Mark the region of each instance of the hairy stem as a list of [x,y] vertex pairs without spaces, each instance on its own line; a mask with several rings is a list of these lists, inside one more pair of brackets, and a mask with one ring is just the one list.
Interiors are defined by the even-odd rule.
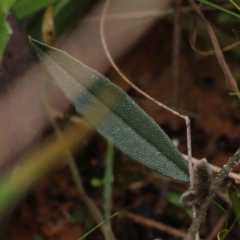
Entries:
[[234,167],[240,163],[240,147],[236,152],[223,167],[222,169],[216,176],[213,180],[212,185],[212,191],[210,195],[203,203],[198,210],[196,217],[194,218],[192,223],[184,240],[193,240],[197,231],[198,231],[201,223],[211,202],[211,198],[213,198],[215,194],[218,189],[222,184],[224,180],[232,170]]

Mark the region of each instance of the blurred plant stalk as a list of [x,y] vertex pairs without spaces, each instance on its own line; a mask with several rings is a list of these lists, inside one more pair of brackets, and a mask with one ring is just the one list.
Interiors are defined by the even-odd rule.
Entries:
[[88,123],[84,120],[79,124],[74,124],[66,128],[62,133],[63,137],[63,141],[58,141],[57,137],[52,136],[45,141],[39,148],[31,153],[29,153],[9,172],[4,175],[0,180],[0,219],[9,208],[9,207],[13,205],[22,199],[30,188],[47,174],[57,168],[66,164],[65,152],[67,147],[71,152],[73,152],[80,149],[80,146],[84,146],[83,142],[88,140],[93,135],[94,131]]

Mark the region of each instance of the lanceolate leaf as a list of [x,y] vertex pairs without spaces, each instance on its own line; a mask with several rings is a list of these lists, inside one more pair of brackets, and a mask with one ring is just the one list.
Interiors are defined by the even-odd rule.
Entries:
[[187,163],[161,128],[121,89],[112,83],[102,75],[60,50],[53,48],[31,39],[31,43],[38,55],[38,56],[67,97],[74,105],[77,111],[84,116],[91,125],[104,137],[113,141],[116,147],[134,159],[147,166],[165,175],[180,181],[188,182],[189,180]]

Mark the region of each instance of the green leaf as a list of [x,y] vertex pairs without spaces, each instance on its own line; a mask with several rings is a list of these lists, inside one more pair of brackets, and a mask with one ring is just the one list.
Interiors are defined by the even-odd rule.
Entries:
[[54,19],[57,36],[58,37],[72,24],[78,19],[86,13],[86,11],[94,0],[80,0],[82,1],[76,0],[62,0],[58,2],[56,2],[54,9]]
[[12,32],[11,28],[7,22],[6,18],[6,14],[0,9],[0,62],[1,62],[3,55],[5,49],[12,33]]
[[240,225],[240,200],[238,194],[237,188],[235,182],[229,180],[227,184],[227,189],[229,197],[231,201],[234,212],[239,225]]
[[36,1],[30,0],[17,0],[13,7],[13,10],[15,14],[18,19],[21,19],[30,15],[34,13],[39,10],[43,9],[44,8],[50,4],[51,4],[57,1],[58,0],[34,0]]
[[181,198],[180,194],[173,192],[168,192],[167,194],[167,198],[170,203],[179,208],[185,211],[192,220],[193,216],[192,210],[184,206],[180,203],[180,196]]
[[11,28],[6,19],[8,10],[12,7],[16,0],[0,0],[0,62],[1,62],[3,55],[5,49],[12,33],[12,32]]
[[180,181],[189,182],[188,166],[185,160],[162,129],[121,89],[112,83],[104,76],[75,59],[64,52],[55,48],[50,47],[35,40],[31,39],[31,44],[36,51],[39,57],[67,97],[74,105],[77,112],[81,113],[88,122],[102,135],[107,139],[113,141],[116,147],[137,161],[165,175]]
[[211,2],[207,0],[197,0],[200,2],[207,5],[219,10],[235,17],[240,18],[240,15],[232,11],[218,5]]
[[1,0],[0,3],[0,9],[5,13],[7,13],[14,4],[16,1],[17,0]]

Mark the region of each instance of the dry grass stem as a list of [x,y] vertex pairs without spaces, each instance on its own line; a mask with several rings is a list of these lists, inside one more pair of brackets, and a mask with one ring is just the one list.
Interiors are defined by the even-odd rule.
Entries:
[[[201,18],[205,23],[207,28],[208,33],[214,48],[215,54],[219,64],[222,69],[226,79],[226,82],[229,88],[234,92],[239,92],[237,84],[226,62],[221,49],[219,43],[211,26],[197,5],[194,0],[189,0],[189,1],[191,5],[194,9],[195,11]],[[240,96],[238,96],[239,98],[240,100]]]
[[[189,40],[191,48],[199,54],[199,55],[204,56],[210,56],[215,54],[215,50],[202,51],[197,49],[195,45],[196,41],[197,34],[196,27],[196,20],[193,25],[193,29],[190,33]],[[226,52],[240,45],[240,41],[233,43],[221,49],[222,52]]]
[[171,235],[183,238],[186,236],[186,232],[185,234],[184,232],[167,225],[157,222],[151,219],[146,218],[132,213],[126,212],[122,212],[118,214],[125,217],[126,217],[132,220],[137,223],[145,226],[151,228],[153,228],[166,233],[170,235]]
[[[159,106],[165,109],[175,115],[179,117],[184,119],[186,123],[187,133],[187,140],[188,158],[190,181],[191,186],[192,186],[193,180],[193,167],[192,158],[191,141],[190,120],[187,116],[183,115],[158,101],[139,88],[128,79],[122,72],[116,64],[113,59],[108,49],[105,36],[105,30],[104,32],[106,14],[110,4],[111,0],[106,0],[106,2],[104,6],[100,21],[100,36],[104,51],[111,65],[122,78],[125,82],[126,82],[134,89],[138,92],[140,93],[148,99],[155,103]],[[194,206],[193,208],[194,218],[196,215],[196,210]],[[199,236],[197,232],[196,234],[197,240],[199,239]],[[178,74],[176,76],[178,79]],[[178,61],[177,64],[178,66]]]

